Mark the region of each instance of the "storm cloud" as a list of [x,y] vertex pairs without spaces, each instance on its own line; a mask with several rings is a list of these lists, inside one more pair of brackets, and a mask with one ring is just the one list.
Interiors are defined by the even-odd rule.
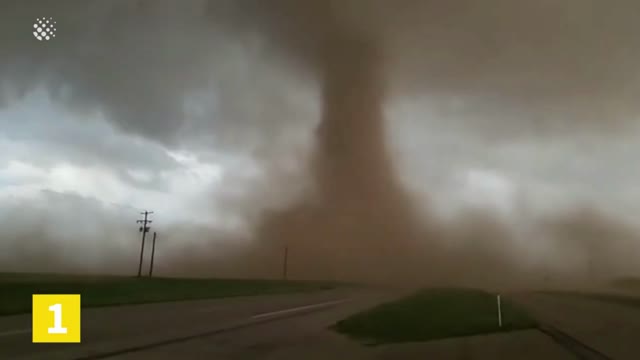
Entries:
[[[574,245],[558,245],[557,239],[572,238],[586,250],[608,243],[607,249],[617,249],[620,243],[637,245],[631,211],[637,211],[633,154],[637,152],[640,43],[636,39],[640,6],[633,1],[473,1],[361,0],[339,1],[248,0],[228,1],[60,1],[53,3],[42,1],[4,1],[0,6],[0,100],[10,112],[1,119],[4,147],[17,155],[4,156],[6,164],[19,162],[41,165],[40,154],[56,149],[64,160],[84,169],[91,163],[102,164],[136,187],[147,187],[150,176],[165,199],[186,194],[167,192],[180,186],[160,174],[196,163],[209,162],[222,170],[202,194],[189,194],[189,201],[211,209],[204,217],[225,218],[228,227],[248,229],[263,250],[234,251],[235,258],[269,258],[267,268],[278,262],[285,237],[295,238],[302,254],[296,265],[301,276],[378,277],[383,274],[363,274],[374,264],[386,264],[400,274],[430,272],[433,281],[493,265],[534,275],[543,266],[581,273],[587,256],[618,257],[616,251],[577,256]],[[69,113],[61,124],[45,118],[23,123],[28,109],[19,109],[39,92]],[[34,18],[51,15],[59,28],[55,40],[41,43],[30,34]],[[214,230],[190,233],[189,238],[235,238]],[[398,252],[393,262],[385,263],[388,252]],[[585,215],[583,207],[602,209]],[[174,261],[176,270],[189,261]],[[316,234],[299,241],[312,228]],[[572,230],[584,228],[591,236]],[[540,225],[549,231],[531,231]]]

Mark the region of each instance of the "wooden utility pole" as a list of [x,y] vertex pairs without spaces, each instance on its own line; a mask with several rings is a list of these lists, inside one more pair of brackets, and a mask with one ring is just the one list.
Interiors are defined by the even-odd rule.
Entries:
[[139,263],[138,272],[137,276],[140,277],[142,276],[142,267],[144,250],[145,240],[146,233],[148,232],[150,228],[150,227],[146,225],[152,223],[152,221],[148,219],[148,215],[153,214],[153,212],[145,211],[140,214],[144,215],[144,219],[142,220],[138,220],[135,222],[142,224],[142,225],[139,230],[142,234],[142,241],[141,246]]
[[155,251],[156,237],[157,233],[155,231],[153,235],[152,246],[152,251],[150,264],[149,273],[149,277],[152,277],[153,268],[154,264],[154,255]]

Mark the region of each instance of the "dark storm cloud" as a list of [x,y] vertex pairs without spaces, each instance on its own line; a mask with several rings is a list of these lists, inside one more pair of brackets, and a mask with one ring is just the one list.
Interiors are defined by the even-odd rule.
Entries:
[[[295,1],[277,0],[269,2],[241,2],[249,24],[261,29],[268,29],[274,43],[290,55],[311,67],[316,66],[325,41],[337,38],[344,28],[360,37],[373,39],[384,48],[387,75],[396,90],[405,94],[415,92],[427,94],[442,111],[442,119],[463,118],[462,129],[499,133],[504,136],[522,133],[562,134],[566,136],[577,130],[595,131],[616,129],[632,120],[639,110],[635,100],[640,90],[640,80],[637,75],[640,45],[635,35],[640,27],[636,21],[640,8],[637,2],[626,0],[607,2],[595,0],[535,1],[419,1],[405,0],[392,3],[384,0],[312,1],[301,4]],[[452,100],[457,100],[457,106],[447,106]]]
[[[71,114],[50,103],[45,95],[40,92],[29,96],[15,106],[0,112],[0,141],[3,145],[4,150],[0,156],[0,162],[19,161],[36,167],[49,168],[64,163],[82,167],[93,167],[98,166],[115,170],[121,178],[134,185],[161,189],[166,186],[160,177],[160,172],[175,170],[182,166],[159,145],[145,138],[118,131],[108,122],[100,118],[96,118],[80,120]],[[130,171],[144,172],[152,179],[143,183],[130,175]]]
[[[300,81],[283,79],[286,73],[278,72],[278,63],[310,70],[317,66],[321,45],[342,27],[379,41],[389,62],[385,69],[397,89],[422,92],[441,99],[460,99],[460,106],[444,108],[443,118],[466,118],[463,128],[499,130],[508,134],[524,131],[570,132],[575,128],[599,129],[617,127],[636,114],[640,81],[637,74],[640,45],[636,38],[640,5],[633,1],[514,1],[496,0],[480,2],[467,0],[443,1],[307,1],[302,7],[292,0],[186,1],[84,1],[64,0],[55,2],[27,0],[2,2],[1,69],[4,103],[38,86],[46,86],[56,98],[83,112],[101,110],[122,129],[168,142],[175,141],[181,130],[218,127],[222,133],[244,145],[256,142],[255,136],[273,127],[280,128],[301,119],[280,119],[292,115],[282,111],[257,117],[252,113],[276,109],[279,100],[269,99],[270,94],[288,94],[282,89]],[[200,93],[201,102],[211,104],[217,97],[220,116],[210,116],[203,124],[189,124],[185,98]],[[53,16],[59,24],[59,35],[54,41],[40,42],[33,38],[30,27],[37,16]],[[265,76],[266,71],[278,76]]]
[[[175,147],[183,142],[205,144],[238,153],[248,152],[260,160],[265,174],[281,174],[281,158],[300,148],[292,157],[298,160],[309,146],[298,145],[303,132],[319,122],[306,176],[316,182],[316,192],[298,204],[265,215],[258,233],[263,245],[278,254],[283,239],[298,240],[300,276],[349,276],[392,279],[399,274],[429,272],[431,279],[457,272],[481,275],[488,269],[510,269],[512,249],[504,249],[514,236],[498,219],[475,213],[447,224],[427,215],[418,220],[409,195],[398,185],[384,125],[385,105],[395,98],[421,93],[438,108],[437,120],[472,138],[509,139],[531,134],[564,138],[585,131],[611,137],[615,129],[627,129],[638,112],[640,43],[636,39],[640,5],[631,1],[564,0],[518,1],[509,0],[473,1],[398,0],[304,1],[95,1],[4,1],[0,6],[0,67],[0,96],[7,105],[42,86],[54,99],[82,116],[99,112],[122,131]],[[55,41],[39,42],[32,37],[30,27],[36,16],[53,16],[60,26]],[[609,227],[593,227],[593,233],[606,237]],[[467,245],[455,251],[441,245],[451,242]],[[603,216],[586,217],[588,223],[607,222]],[[258,203],[246,202],[239,207],[259,208]],[[287,182],[274,182],[287,191]],[[574,231],[558,232],[573,237]]]
[[[216,21],[221,14],[228,14],[236,6],[233,2],[217,1],[83,1],[65,0],[54,3],[28,0],[2,2],[2,24],[0,70],[0,96],[7,105],[38,88],[45,88],[55,101],[65,105],[82,118],[100,112],[120,130],[161,142],[168,146],[206,146],[260,154],[266,148],[289,141],[281,130],[289,123],[309,123],[308,111],[298,103],[308,104],[303,95],[308,92],[291,73],[276,65],[276,55],[260,37],[228,29]],[[53,17],[58,23],[58,36],[50,42],[38,42],[31,34],[32,23],[41,13]]]
[[[82,112],[102,111],[123,130],[165,141],[173,141],[184,120],[184,97],[188,90],[194,90],[208,78],[201,63],[207,62],[209,47],[204,45],[213,38],[203,22],[193,21],[192,13],[200,14],[198,3],[193,1],[185,4],[169,1],[158,2],[132,1],[71,1],[51,2],[45,1],[10,1],[2,3],[2,56],[0,71],[2,76],[5,102],[38,86],[45,86],[55,99],[63,102]],[[52,42],[35,42],[31,30],[35,17],[52,17],[57,23],[57,37]]]
[[[640,45],[635,35],[639,26],[636,20],[640,10],[640,5],[633,1],[545,1],[532,2],[522,1],[460,1],[444,2],[432,1],[420,2],[422,11],[414,11],[414,21],[405,26],[385,28],[395,40],[397,69],[408,69],[404,75],[405,82],[436,96],[462,99],[461,109],[451,111],[453,115],[466,115],[468,127],[496,129],[507,135],[524,131],[568,135],[577,129],[597,130],[616,128],[633,119],[639,110],[634,98],[639,94],[640,84],[637,74]],[[405,15],[399,10],[398,19]]]
[[[149,170],[172,169],[179,165],[161,147],[145,141],[136,142],[134,138],[115,132],[108,125],[98,120],[87,120],[87,124],[79,125],[77,119],[69,119],[59,115],[41,111],[33,116],[24,113],[0,117],[0,125],[5,133],[5,138],[10,141],[29,144],[33,146],[31,154],[23,154],[24,158],[33,161],[38,165],[46,165],[63,160],[70,161],[83,166],[99,163],[108,166],[133,169]],[[33,156],[36,152],[46,156]],[[19,152],[11,155],[20,157]],[[43,121],[43,117],[50,119]]]

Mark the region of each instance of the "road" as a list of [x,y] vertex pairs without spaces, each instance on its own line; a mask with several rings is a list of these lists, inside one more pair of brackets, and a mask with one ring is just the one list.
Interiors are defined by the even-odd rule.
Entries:
[[562,336],[532,330],[420,343],[373,347],[366,347],[326,329],[331,325],[350,314],[402,295],[399,291],[376,289],[338,289],[316,293],[279,295],[84,309],[82,315],[82,344],[31,344],[30,315],[0,317],[0,359],[114,359],[118,360],[211,359],[231,360],[254,359],[375,359],[513,359],[638,359],[640,344],[636,339],[640,331],[640,309],[586,298],[529,293],[512,294],[510,298],[524,306],[540,321],[558,331]]
[[584,297],[542,294],[519,294],[511,297],[516,301],[528,309],[531,314],[541,321],[561,331],[577,341],[585,345],[609,359],[623,360],[627,359],[634,360],[640,358],[640,343],[638,339],[640,332],[640,308]]
[[357,311],[389,298],[389,292],[374,290],[338,289],[321,292],[208,300],[84,309],[82,313],[82,344],[31,344],[31,315],[23,315],[0,317],[0,359],[62,359],[123,358],[147,358],[157,347],[163,353],[164,349],[187,341],[235,331],[261,323],[270,322],[314,312],[322,312],[325,319],[337,320],[351,312]]

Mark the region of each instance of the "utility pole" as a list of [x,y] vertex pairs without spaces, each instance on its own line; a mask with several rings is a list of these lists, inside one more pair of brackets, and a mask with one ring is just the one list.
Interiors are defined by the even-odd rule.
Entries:
[[143,257],[145,241],[145,237],[150,228],[146,225],[152,223],[152,221],[148,219],[148,215],[153,214],[153,212],[145,211],[140,213],[140,214],[144,215],[144,219],[142,220],[138,220],[135,222],[142,224],[142,225],[139,230],[142,234],[142,243],[141,245],[140,256],[138,272],[137,276],[140,277],[142,276],[142,269]]
[[157,233],[155,231],[153,235],[152,246],[152,251],[150,265],[149,273],[149,277],[153,277],[152,276],[154,261],[154,257],[155,249],[156,237]]
[[283,268],[283,279],[286,280],[287,280],[288,265],[288,245],[285,245],[284,251]]

